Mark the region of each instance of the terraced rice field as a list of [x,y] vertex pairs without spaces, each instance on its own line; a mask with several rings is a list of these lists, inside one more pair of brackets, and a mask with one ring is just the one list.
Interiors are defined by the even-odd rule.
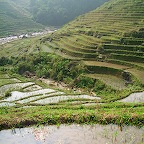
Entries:
[[[143,22],[144,14],[143,12],[144,10],[143,0],[129,0],[125,1],[121,0],[118,1],[112,0],[99,8],[95,10],[84,15],[80,16],[75,20],[66,25],[55,33],[46,37],[42,39],[40,43],[42,43],[43,47],[46,46],[44,51],[48,50],[59,55],[72,59],[82,60],[85,65],[90,68],[89,70],[89,74],[110,74],[119,78],[122,73],[126,71],[133,77],[137,78],[144,85],[143,77],[144,78],[144,29],[144,20]],[[106,67],[108,69],[105,71]],[[117,81],[114,82],[117,83]]]
[[[19,80],[15,78],[11,78],[7,75],[2,75],[1,73],[1,77],[0,80],[7,80],[0,87],[0,107],[7,106],[19,106],[23,107],[32,106],[37,106],[53,104],[61,104],[64,102],[69,102],[69,104],[84,105],[95,105],[99,103],[100,105],[102,100],[100,97],[83,94],[77,93],[73,93],[69,94],[63,91],[63,88],[60,89],[62,90],[58,90],[50,88],[42,88],[44,87],[38,85],[33,82],[22,82]],[[101,74],[90,74],[86,76],[93,78],[101,80],[104,83],[110,86],[114,89],[118,90],[122,90],[126,89],[125,82],[120,78],[115,77],[117,76],[112,76]],[[128,97],[119,101],[120,102],[144,102],[144,97],[143,93],[137,94],[138,93],[131,95]],[[51,82],[54,83],[53,81],[44,79],[43,80],[47,85],[51,85]],[[119,83],[116,82],[119,81]],[[3,82],[5,81],[0,81]]]
[[[41,86],[37,85],[33,82],[22,82],[19,80],[15,78],[3,78],[6,77],[1,75],[1,77],[0,81],[4,83],[0,87],[0,99],[1,97],[0,103],[0,107],[7,106],[13,106],[20,105],[18,106],[43,105],[55,103],[59,103],[59,102],[71,100],[83,102],[88,101],[98,102],[101,98],[87,95],[73,94],[68,94],[64,92],[57,90],[56,90],[49,88],[42,88]],[[8,96],[7,94],[8,92]],[[5,80],[7,81],[4,81]]]
[[115,76],[103,74],[88,74],[87,76],[92,78],[97,79],[101,81],[105,84],[113,88],[114,89],[118,90],[122,90],[126,89],[125,81],[121,78],[119,78]]
[[[20,61],[27,56],[35,54],[41,58],[41,53],[52,53],[67,58],[63,60],[71,59],[70,63],[68,63],[66,67],[69,71],[68,75],[74,75],[73,77],[63,76],[67,70],[63,69],[66,66],[58,62],[58,65],[46,67],[49,63],[54,64],[55,61],[46,60],[44,63],[45,67],[43,69],[43,61],[38,62],[39,64],[33,72],[35,75],[28,79],[24,77],[20,80],[16,78],[0,72],[0,130],[6,128],[26,126],[37,124],[48,124],[75,123],[95,123],[110,124],[108,123],[118,124],[120,127],[124,124],[143,126],[144,122],[143,116],[144,104],[144,22],[144,4],[143,0],[111,0],[99,8],[84,15],[80,16],[56,32],[43,37],[24,39],[16,41],[0,46],[1,55],[0,58],[3,56],[10,58],[11,57],[18,57]],[[52,82],[43,78],[46,76],[39,76],[34,72],[38,70],[38,75],[41,69],[47,71],[43,74],[47,74],[49,69],[53,72],[47,75],[55,80],[55,76],[50,76],[54,73],[53,69],[55,69],[55,75],[58,75],[58,81],[66,81],[68,87],[63,86],[58,83]],[[0,67],[3,72],[6,68],[8,73],[16,73],[10,69],[12,65],[10,67],[5,66]],[[79,67],[81,68],[70,69],[73,64]],[[74,84],[74,87],[69,84]],[[79,86],[79,92],[77,89]]]
[[41,38],[39,37],[37,37],[35,38],[21,39],[14,41],[11,42],[3,45],[0,45],[1,56],[5,56],[9,57],[14,56],[14,57],[23,56],[26,54],[34,53],[38,53],[39,52],[37,44],[34,42],[37,41],[38,38]]
[[139,79],[142,84],[144,84],[144,71],[140,70],[142,71],[134,69],[133,69],[128,69],[128,70],[131,74],[135,75],[135,77]]
[[51,126],[33,127],[20,129],[6,130],[0,131],[1,141],[2,143],[6,143],[9,144],[14,143],[17,141],[23,143],[43,143],[62,144],[67,143],[71,144],[72,143],[79,144],[83,143],[84,144],[88,144],[90,140],[91,144],[96,144],[103,143],[101,144],[108,143],[115,143],[119,144],[126,143],[133,143],[142,144],[143,142],[143,136],[144,132],[142,128],[138,129],[137,127],[127,126],[123,126],[121,131],[117,125],[79,125],[73,124],[71,125],[60,125],[59,127],[55,126]]
[[1,78],[0,86],[4,86],[3,85],[15,82],[20,82],[18,79],[14,78],[10,79],[8,78]]
[[140,92],[142,93],[136,93],[132,94],[128,97],[121,100],[118,102],[125,102],[136,103],[134,102],[138,103],[136,102],[142,102],[140,103],[144,102],[144,92]]

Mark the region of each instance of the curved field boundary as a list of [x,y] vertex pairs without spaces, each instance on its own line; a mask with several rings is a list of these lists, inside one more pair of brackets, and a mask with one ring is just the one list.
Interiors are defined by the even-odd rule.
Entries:
[[111,68],[118,69],[122,70],[120,69],[124,70],[130,68],[127,66],[121,65],[104,62],[92,61],[83,61],[83,63],[87,66],[95,66],[106,67]]
[[99,74],[88,74],[85,76],[92,78],[97,79],[101,81],[107,85],[112,87],[113,89],[120,90],[126,89],[125,80],[121,78],[111,75]]
[[142,84],[144,85],[144,71],[142,71],[134,69],[128,69],[127,71],[131,73],[133,75],[138,79],[139,79]]

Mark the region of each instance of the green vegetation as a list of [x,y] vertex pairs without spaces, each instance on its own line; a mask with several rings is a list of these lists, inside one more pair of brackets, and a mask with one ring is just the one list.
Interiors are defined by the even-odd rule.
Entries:
[[80,66],[79,62],[75,61],[71,61],[69,60],[55,55],[43,53],[39,53],[41,54],[28,55],[28,56],[17,58],[19,57],[14,57],[10,60],[14,63],[12,64],[14,68],[10,70],[12,71],[22,75],[25,74],[26,71],[28,71],[34,75],[35,75],[38,77],[52,78],[53,79],[59,81],[63,81],[67,79],[71,79],[71,80],[77,77],[81,74],[84,73],[84,66],[81,64]]
[[47,106],[28,108],[0,108],[0,129],[3,129],[17,127],[22,127],[31,125],[52,124],[58,124],[68,123],[68,124],[72,123],[76,123],[83,124],[81,123],[90,124],[95,123],[108,124],[112,123],[117,124],[121,126],[124,124],[128,125],[132,125],[143,126],[144,120],[143,113],[144,109],[143,105],[135,105],[131,104],[131,105],[122,104],[118,104],[98,105],[85,107],[80,105],[81,106],[67,105],[65,102],[65,105],[59,105]]
[[[115,101],[116,99],[120,99],[135,91],[142,91],[144,82],[143,77],[144,73],[143,54],[144,54],[143,49],[144,49],[142,35],[143,37],[143,12],[143,7],[141,7],[141,0],[137,1],[127,1],[124,5],[123,1],[116,1],[116,3],[112,0],[101,7],[85,15],[79,17],[74,21],[64,26],[63,28],[56,32],[43,38],[28,39],[24,39],[19,41],[12,42],[2,46],[1,51],[2,55],[10,57],[20,57],[18,62],[15,62],[16,66],[14,70],[22,74],[26,71],[29,71],[35,74],[39,77],[43,77],[53,78],[54,80],[63,81],[73,86],[85,88],[89,91],[93,91],[108,101]],[[66,58],[65,59],[57,58],[55,56],[54,60],[48,60],[44,62],[40,59],[38,64],[34,62],[35,57],[40,57],[42,52],[47,52],[56,54]],[[109,79],[116,82],[105,82],[108,80],[104,80],[102,75],[99,78],[99,74],[108,75],[109,75]],[[113,86],[121,81],[123,89],[121,86],[116,87]],[[36,55],[28,59],[26,55],[30,54]],[[84,67],[84,71],[78,72],[81,67]],[[69,67],[74,63],[74,70]],[[75,59],[76,63],[72,60],[66,60],[67,58],[71,59]],[[136,24],[132,21],[138,21],[137,27]],[[58,64],[59,59],[62,63]],[[133,16],[139,14],[139,16],[135,17]],[[46,59],[46,55],[45,53],[44,59]],[[76,65],[80,65],[79,69]],[[129,9],[124,8],[129,6]],[[140,32],[140,35],[136,34]],[[86,87],[86,83],[88,84]]]
[[4,79],[0,79],[1,81],[0,82],[0,86],[2,86],[8,84],[19,82],[15,79],[5,78]]
[[[106,83],[106,80],[104,80],[102,75],[99,78],[99,74],[108,75],[109,75],[109,79],[113,80],[114,78],[118,80],[115,84],[121,82],[123,83],[123,88],[129,91],[139,89],[143,90],[144,60],[144,48],[143,43],[144,33],[143,29],[144,23],[143,18],[144,16],[143,11],[144,9],[141,5],[143,4],[142,0],[134,1],[136,0],[129,0],[126,2],[122,0],[115,1],[111,0],[99,8],[84,15],[80,16],[73,21],[64,26],[64,27],[53,34],[46,37],[42,38],[40,43],[45,46],[45,50],[52,50],[53,53],[58,54],[67,58],[81,60],[85,66],[87,70],[86,76],[95,79],[99,81],[105,85],[110,86],[113,90],[108,91],[107,93],[117,95],[115,92],[117,88],[113,87],[113,82]],[[120,87],[119,89],[123,94],[120,92],[120,95],[128,95]],[[102,93],[101,94],[105,96],[102,89]],[[100,95],[97,90],[95,92]],[[133,87],[137,87],[136,89]]]
[[[114,64],[112,64],[107,67],[105,66],[109,63],[97,62],[92,62],[94,61],[89,62],[85,62],[77,60],[72,60],[68,59],[52,54],[42,53],[40,53],[36,54],[32,54],[27,56],[19,57],[13,57],[10,59],[5,59],[6,62],[12,61],[11,62],[8,69],[8,64],[7,66],[7,70],[4,69],[3,71],[9,71],[12,73],[16,73],[27,77],[31,77],[35,76],[38,78],[49,78],[54,80],[58,82],[63,82],[67,84],[69,88],[73,89],[76,88],[82,88],[85,92],[90,93],[92,92],[102,98],[101,102],[113,102],[121,99],[126,97],[133,92],[138,91],[142,91],[143,89],[143,84],[133,75],[129,75],[129,73],[123,71],[123,68],[127,68],[126,66],[122,66]],[[110,76],[109,77],[109,83],[108,80],[103,78],[106,75]],[[101,74],[100,78],[97,74]],[[122,86],[118,84],[121,83],[123,88],[120,87]],[[118,85],[117,87],[115,86]]]
[[25,33],[42,30],[43,29],[47,26],[61,26],[75,18],[77,16],[85,13],[96,8],[108,0],[90,0],[92,1],[84,0],[78,0],[80,1],[74,0],[62,0],[64,1],[58,0],[46,0],[48,1],[42,0],[23,0],[25,1],[19,0],[0,0],[0,37],[3,37],[14,34],[14,35],[18,34]]
[[104,3],[105,2],[109,0],[92,0],[90,1],[86,0],[78,0],[80,1],[74,0],[62,0],[64,1],[58,0],[46,0],[48,1],[42,0],[30,0],[30,3],[29,10],[32,14],[35,21],[44,25],[56,26],[60,26],[63,25],[72,20],[77,16],[85,13],[89,11],[93,10]]

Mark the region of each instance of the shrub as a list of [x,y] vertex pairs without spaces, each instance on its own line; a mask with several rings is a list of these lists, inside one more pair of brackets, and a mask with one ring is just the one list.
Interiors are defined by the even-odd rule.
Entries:
[[33,65],[29,64],[31,63],[25,62],[21,62],[18,66],[18,73],[21,74],[22,74],[27,71],[33,72]]
[[75,87],[84,88],[93,88],[95,84],[96,80],[88,77],[82,76],[78,77],[74,82],[74,84],[77,86]]
[[5,96],[6,98],[11,96],[11,92],[9,91],[8,90],[5,94]]
[[12,64],[12,60],[10,60],[10,59],[5,57],[1,57],[0,60],[0,66],[3,66],[8,64]]

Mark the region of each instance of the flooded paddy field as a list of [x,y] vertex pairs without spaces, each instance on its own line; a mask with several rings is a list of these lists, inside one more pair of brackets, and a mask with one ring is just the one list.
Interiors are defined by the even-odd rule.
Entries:
[[[32,104],[44,104],[57,103],[65,100],[76,99],[82,99],[95,100],[99,100],[102,98],[86,95],[79,95],[67,94],[64,92],[57,90],[56,90],[49,88],[43,88],[36,84],[32,82],[29,82],[25,83],[19,83],[7,84],[0,87],[0,95],[3,96],[1,101],[0,99],[0,107],[7,106],[13,106],[17,104],[15,103],[22,104],[27,104],[25,103]],[[6,95],[8,91],[9,93],[8,98]]]
[[144,92],[140,92],[138,93],[134,93],[128,96],[127,98],[120,100],[120,102],[134,102],[132,103],[140,102],[144,102]]
[[[6,79],[6,84],[5,84],[1,86],[0,87],[0,96],[1,98],[0,103],[0,107],[7,106],[15,106],[16,104],[20,104],[39,105],[47,104],[58,103],[62,101],[68,101],[72,100],[76,102],[75,103],[83,104],[83,103],[79,103],[79,99],[81,102],[84,100],[88,100],[91,102],[86,104],[88,105],[95,105],[95,103],[100,103],[100,102],[102,99],[101,98],[97,96],[93,96],[79,93],[75,94],[74,93],[68,94],[64,92],[64,87],[60,85],[60,86],[58,87],[62,89],[58,90],[51,88],[44,88],[39,85],[38,85],[33,82],[22,82],[19,80],[15,78],[2,77],[1,80]],[[132,102],[136,103],[140,103],[144,102],[144,92],[139,92],[141,93],[134,93],[130,95],[124,99],[117,101],[119,102],[123,102],[132,103]],[[50,82],[46,85],[50,85],[54,83],[54,81],[46,80],[44,81],[48,82],[46,81]],[[8,85],[7,83],[11,82]]]
[[25,143],[34,144],[84,144],[133,144],[140,144],[144,143],[144,129],[142,128],[140,129],[136,127],[126,126],[121,127],[121,128],[116,125],[78,125],[72,124],[74,125],[60,125],[59,127],[55,126],[48,126],[34,127],[28,128],[16,129],[6,130],[0,131],[0,143],[3,144],[17,144],[15,143],[22,144],[27,144]]

